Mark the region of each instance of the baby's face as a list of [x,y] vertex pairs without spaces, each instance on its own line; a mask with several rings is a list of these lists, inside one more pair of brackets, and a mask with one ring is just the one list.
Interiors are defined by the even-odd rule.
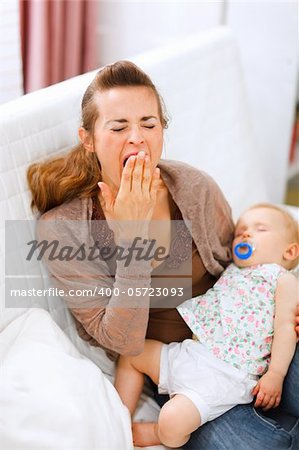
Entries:
[[233,251],[233,261],[240,267],[247,267],[252,265],[270,263],[276,263],[284,266],[285,261],[283,257],[284,253],[287,248],[289,243],[286,225],[282,214],[278,211],[274,209],[260,207],[251,209],[242,214],[236,225],[235,231],[235,235],[233,243],[233,249],[238,243],[245,242],[251,243],[256,248],[248,259],[241,259],[237,257]]

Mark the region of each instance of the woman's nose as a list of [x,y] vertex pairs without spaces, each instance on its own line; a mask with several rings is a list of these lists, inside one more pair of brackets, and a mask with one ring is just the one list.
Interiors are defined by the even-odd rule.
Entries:
[[144,142],[144,138],[141,130],[137,127],[136,127],[132,129],[129,138],[129,143],[134,144],[141,144]]

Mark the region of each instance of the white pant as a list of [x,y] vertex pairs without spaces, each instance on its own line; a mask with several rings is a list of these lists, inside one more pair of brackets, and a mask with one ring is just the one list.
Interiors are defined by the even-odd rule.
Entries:
[[238,404],[246,403],[250,403],[253,398],[251,391],[257,382],[258,378],[236,368],[214,356],[199,342],[188,339],[180,343],[164,344],[162,348],[160,367],[160,372],[158,389],[160,394],[169,394],[171,398],[176,394],[182,394],[189,398],[197,407],[201,417],[201,425],[206,422],[214,419],[221,415]]

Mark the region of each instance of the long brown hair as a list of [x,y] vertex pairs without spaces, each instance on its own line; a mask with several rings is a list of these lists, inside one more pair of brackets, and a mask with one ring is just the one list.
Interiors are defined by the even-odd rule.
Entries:
[[[52,158],[41,163],[32,164],[27,170],[27,178],[32,197],[31,208],[43,213],[54,207],[78,197],[93,197],[98,190],[97,183],[101,180],[100,167],[96,154],[86,151],[82,143],[79,143],[65,156]],[[168,120],[164,103],[155,86],[147,74],[130,61],[119,61],[101,69],[88,87],[83,97],[81,107],[82,127],[93,135],[95,123],[99,114],[97,105],[94,100],[96,93],[117,87],[134,86],[148,87],[153,91],[157,99],[160,118],[163,128],[167,128]]]

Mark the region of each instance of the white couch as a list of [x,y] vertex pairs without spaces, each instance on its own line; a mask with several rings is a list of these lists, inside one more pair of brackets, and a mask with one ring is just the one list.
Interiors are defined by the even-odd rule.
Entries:
[[[113,367],[100,350],[91,348],[78,337],[70,313],[49,298],[40,299],[41,306],[51,314],[58,327],[44,310],[21,308],[4,308],[4,220],[33,219],[25,176],[28,165],[35,161],[64,152],[77,142],[77,131],[80,121],[80,100],[85,89],[96,72],[91,72],[25,96],[0,107],[1,142],[0,147],[1,180],[0,190],[1,230],[0,250],[1,283],[0,357],[3,369],[0,376],[0,446],[5,449],[56,450],[77,449],[94,450],[102,448],[113,450],[120,448],[124,450],[131,447],[129,418],[126,410],[121,405],[112,385],[102,375],[98,367],[111,379]],[[151,76],[163,96],[172,119],[165,140],[165,158],[182,160],[207,171],[216,179],[226,195],[236,215],[249,204],[267,200],[263,177],[259,170],[258,155],[252,132],[240,60],[236,43],[229,29],[222,27],[180,41],[161,49],[149,52],[132,59]],[[151,420],[157,416],[158,409],[153,400],[143,396],[138,418]],[[88,379],[87,387],[82,390],[82,383]],[[35,299],[32,306],[38,306]]]

